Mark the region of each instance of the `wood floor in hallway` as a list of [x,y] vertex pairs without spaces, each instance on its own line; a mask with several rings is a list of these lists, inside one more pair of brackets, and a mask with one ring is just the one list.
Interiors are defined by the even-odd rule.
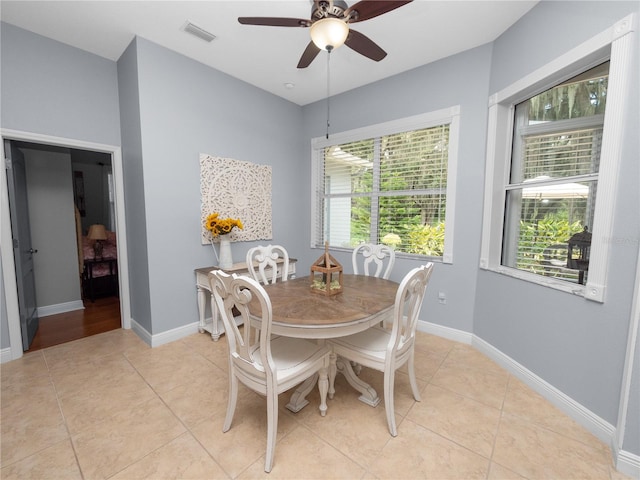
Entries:
[[79,310],[41,317],[38,330],[28,351],[30,352],[57,345],[101,333],[120,328],[121,324],[120,303],[119,297],[115,296],[96,299],[93,303],[89,300],[84,300],[85,310]]

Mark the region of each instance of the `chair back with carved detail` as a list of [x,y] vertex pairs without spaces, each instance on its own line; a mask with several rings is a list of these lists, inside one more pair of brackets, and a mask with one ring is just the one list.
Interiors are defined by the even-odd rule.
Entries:
[[364,243],[357,246],[353,251],[352,258],[352,262],[354,274],[362,274],[368,276],[373,276],[388,279],[395,263],[395,251],[387,245],[381,244],[372,244]]
[[[249,249],[246,256],[246,261],[247,267],[252,278],[263,284],[268,284],[275,283],[279,277],[281,281],[287,281],[289,269],[289,256],[287,251],[282,245],[268,245],[266,246],[259,246]],[[281,262],[277,261],[281,258]]]
[[[393,314],[393,321],[391,329],[380,326],[375,326],[361,332],[347,336],[334,338],[327,340],[335,354],[347,361],[354,362],[362,367],[366,367],[383,372],[384,378],[384,399],[388,428],[392,436],[397,436],[397,430],[394,409],[394,394],[395,372],[406,363],[413,396],[416,401],[421,401],[414,369],[414,356],[415,336],[419,314],[434,264],[430,262],[412,270],[404,278],[397,290]],[[330,391],[334,391],[335,372],[330,372]]]
[[328,347],[305,339],[271,335],[272,323],[272,306],[268,294],[259,282],[246,276],[230,275],[221,270],[212,270],[208,276],[211,291],[214,296],[217,308],[223,321],[228,344],[229,360],[229,386],[227,411],[222,432],[227,432],[231,427],[237,403],[239,382],[267,398],[267,445],[265,463],[265,472],[270,472],[273,465],[278,423],[278,395],[296,386],[319,372],[318,386],[320,391],[320,412],[323,417],[327,411],[326,399],[328,391],[328,372],[330,351]]

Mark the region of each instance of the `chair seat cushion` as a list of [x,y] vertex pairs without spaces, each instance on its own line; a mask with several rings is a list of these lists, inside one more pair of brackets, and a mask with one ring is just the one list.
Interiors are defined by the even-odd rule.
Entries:
[[[285,380],[290,376],[299,374],[299,366],[304,363],[309,363],[321,360],[329,351],[328,347],[303,339],[280,336],[278,337],[273,337],[271,341],[271,352],[273,360],[276,366],[279,382]],[[259,349],[254,354],[255,361],[262,367],[260,360],[260,354]]]
[[383,361],[386,354],[386,350],[390,340],[390,331],[380,327],[376,326],[359,333],[343,337],[334,338],[330,342],[335,348],[336,353],[340,354],[341,347],[353,351],[358,351],[361,355],[363,354],[376,360]]

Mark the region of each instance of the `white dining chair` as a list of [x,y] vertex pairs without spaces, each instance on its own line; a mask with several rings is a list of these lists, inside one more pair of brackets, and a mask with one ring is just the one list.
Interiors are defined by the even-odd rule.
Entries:
[[355,247],[352,254],[352,264],[354,274],[363,274],[367,276],[373,276],[388,279],[395,263],[395,251],[387,245],[381,244],[362,243]]
[[[406,363],[412,392],[416,401],[421,401],[414,369],[414,355],[415,335],[418,317],[434,264],[430,262],[425,265],[412,269],[403,279],[396,294],[392,328],[388,330],[378,325],[356,334],[331,339],[327,341],[335,354],[348,361],[383,372],[384,376],[384,393],[385,409],[389,430],[392,436],[397,436],[394,408],[394,386],[396,370]],[[330,391],[334,392],[335,372],[333,368],[329,375]]]
[[[270,472],[273,465],[278,423],[278,395],[296,386],[319,372],[318,386],[320,393],[320,414],[325,417],[327,408],[326,400],[328,391],[328,371],[330,351],[328,347],[304,339],[281,336],[271,338],[272,318],[271,302],[264,288],[253,278],[228,274],[220,270],[214,270],[208,274],[210,287],[223,320],[228,343],[229,361],[229,387],[227,411],[222,432],[227,432],[231,426],[235,412],[238,394],[238,381],[252,390],[267,397],[267,443],[265,465],[265,472]],[[234,307],[243,318],[244,327],[240,329],[234,319]],[[259,306],[260,315],[250,318],[249,305],[253,299],[254,316]]]
[[[362,243],[355,247],[352,254],[352,263],[354,274],[361,274],[389,279],[392,270],[395,262],[395,251],[389,246],[381,244]],[[352,366],[356,374],[360,374],[361,370],[361,366],[352,361]],[[387,320],[380,323],[382,327]]]
[[[287,281],[289,268],[289,256],[287,251],[282,245],[269,245],[265,246],[259,246],[249,249],[246,256],[246,262],[249,273],[253,279],[263,284],[276,283],[280,271],[281,281]],[[281,257],[283,261],[279,269],[277,261]]]

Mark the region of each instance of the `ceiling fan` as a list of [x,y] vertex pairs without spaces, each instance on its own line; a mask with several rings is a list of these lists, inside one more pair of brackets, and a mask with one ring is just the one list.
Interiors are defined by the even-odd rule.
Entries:
[[366,36],[350,28],[348,24],[364,21],[382,15],[413,1],[411,0],[395,1],[373,0],[362,0],[349,7],[344,0],[313,0],[310,19],[287,18],[277,17],[239,17],[238,21],[242,24],[250,25],[310,28],[311,40],[302,55],[297,66],[299,68],[307,68],[322,49],[330,51],[344,44],[359,53],[375,61],[381,61],[387,54],[383,49]]

